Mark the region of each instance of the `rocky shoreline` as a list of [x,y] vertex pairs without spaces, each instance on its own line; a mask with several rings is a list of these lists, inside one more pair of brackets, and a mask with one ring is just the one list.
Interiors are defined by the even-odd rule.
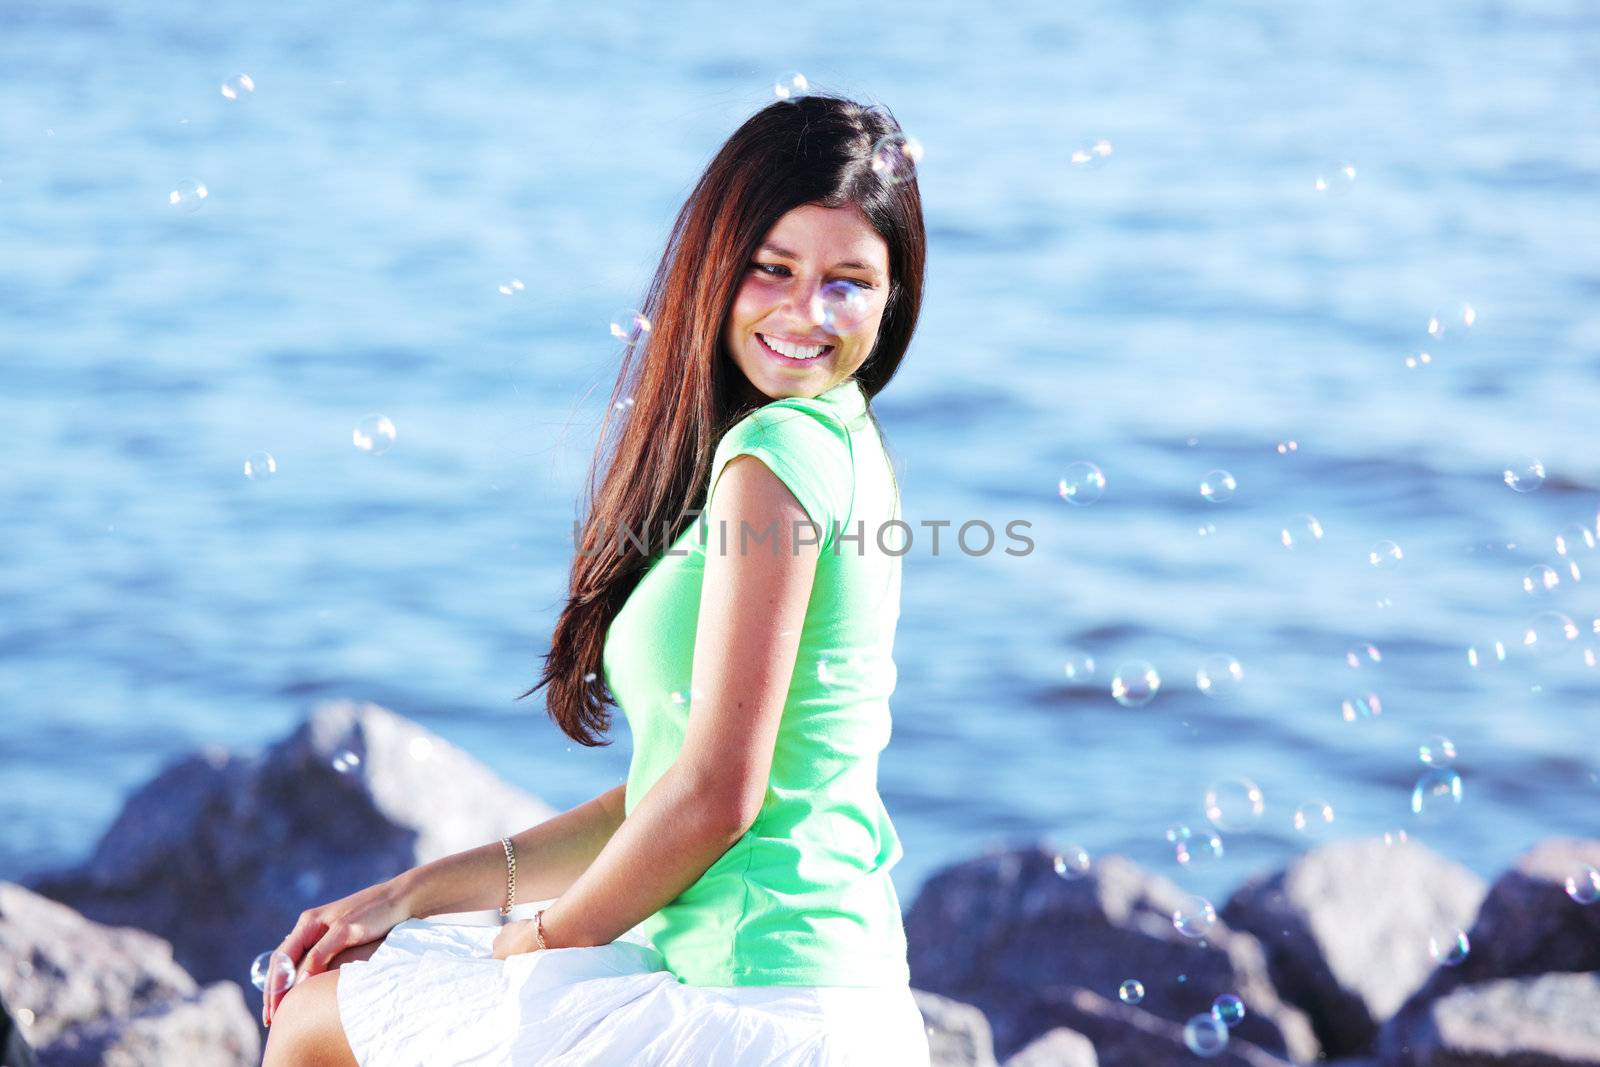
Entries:
[[[937,1065],[1149,1067],[1202,1061],[1185,1042],[1184,1024],[1229,992],[1246,1008],[1211,1063],[1257,1067],[1332,1061],[1371,1067],[1600,1067],[1600,903],[1582,904],[1567,893],[1566,878],[1600,863],[1600,840],[1550,839],[1531,849],[1491,884],[1414,842],[1354,839],[1330,843],[1240,887],[1194,937],[1177,930],[1171,916],[1186,905],[1183,890],[1120,856],[1101,857],[1082,876],[1064,878],[1046,846],[1004,849],[948,867],[928,880],[905,915],[913,985]],[[417,724],[369,702],[327,701],[287,738],[250,757],[210,748],[173,764],[134,794],[83,865],[0,883],[0,1065],[183,1064],[204,1067],[259,1064],[264,1038],[247,972],[254,956],[282,938],[302,909],[548,818],[556,811]],[[1128,978],[1142,983],[1142,998],[1118,997]],[[1465,952],[1448,948],[1457,929],[1466,935]]]

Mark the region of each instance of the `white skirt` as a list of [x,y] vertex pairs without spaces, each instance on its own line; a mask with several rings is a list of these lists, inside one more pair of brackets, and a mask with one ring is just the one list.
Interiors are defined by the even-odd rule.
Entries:
[[[369,960],[346,963],[338,969],[337,1002],[346,1037],[360,1067],[471,1065],[479,1067],[635,1067],[692,1065],[696,1067],[836,1067],[930,1067],[925,1024],[908,987],[752,986],[705,987],[680,984],[649,940],[635,929],[605,946],[546,950],[495,960],[491,950],[501,924],[498,911],[492,909],[408,920],[396,926]],[[511,920],[530,918],[555,900],[522,903],[512,909]]]

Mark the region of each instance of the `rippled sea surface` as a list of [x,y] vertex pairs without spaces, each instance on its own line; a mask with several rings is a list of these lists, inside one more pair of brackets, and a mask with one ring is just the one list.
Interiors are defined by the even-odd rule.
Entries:
[[[913,523],[948,521],[935,557],[923,527],[906,558],[893,733],[880,785],[907,849],[894,877],[907,904],[930,872],[993,844],[1042,838],[1127,854],[1212,896],[1311,843],[1293,824],[1302,804],[1331,806],[1330,836],[1404,830],[1487,876],[1543,835],[1600,833],[1600,668],[1600,553],[1556,534],[1600,522],[1600,11],[1572,3],[1092,4],[981,14],[963,5],[738,5],[377,5],[5,2],[0,17],[0,878],[82,858],[134,787],[204,743],[250,751],[287,734],[320,696],[371,698],[425,724],[556,806],[570,807],[624,779],[630,743],[620,714],[611,748],[572,746],[527,699],[564,589],[571,523],[619,355],[605,324],[642,292],[681,199],[720,142],[795,69],[820,87],[887,104],[926,148],[920,180],[931,241],[924,317],[902,372],[877,401]],[[1180,867],[1163,835],[1172,824],[1203,825],[1206,785],[1242,775],[1260,785],[1264,810],[1251,832],[1226,834],[1222,858]],[[1412,814],[1419,746],[1433,734],[1455,743],[1462,801],[1436,822]],[[1123,708],[1109,694],[1118,666],[1138,660],[1162,678],[1149,704]],[[1105,472],[1098,503],[1065,504],[1058,483],[1078,460]],[[394,421],[396,444],[380,457],[352,448],[352,428],[374,411]],[[1239,661],[1236,692],[1203,696],[1194,672],[1217,653]],[[1281,531],[1304,512],[1324,531],[1314,544],[1285,549]],[[1232,499],[1208,503],[1198,486],[1215,469],[1233,475]],[[1502,472],[1538,461],[1543,484],[1517,493]],[[1075,649],[1096,661],[1087,684],[1071,685],[1062,667]],[[168,203],[185,180],[208,189],[197,211]],[[1543,563],[1561,580],[1537,598],[1522,579]],[[240,471],[262,449],[279,465],[264,483]],[[1010,521],[1025,520],[1032,551],[1008,556]],[[1382,711],[1346,719],[1341,705],[1371,695]],[[218,86],[242,72],[255,84],[230,102]],[[1368,554],[1387,540],[1403,557],[1379,569]],[[1071,161],[1101,138],[1112,154]]]

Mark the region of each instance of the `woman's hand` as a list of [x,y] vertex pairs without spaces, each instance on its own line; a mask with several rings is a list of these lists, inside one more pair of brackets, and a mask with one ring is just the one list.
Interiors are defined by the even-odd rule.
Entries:
[[274,952],[284,954],[295,967],[294,982],[269,981],[263,992],[263,1025],[269,1025],[278,1004],[293,985],[327,969],[330,961],[343,951],[381,940],[399,923],[413,917],[409,900],[395,882],[389,881],[364,889],[339,900],[303,912],[293,929]]
[[502,926],[493,943],[493,958],[503,960],[510,956],[539,950],[539,946],[534,921],[530,919],[511,921]]

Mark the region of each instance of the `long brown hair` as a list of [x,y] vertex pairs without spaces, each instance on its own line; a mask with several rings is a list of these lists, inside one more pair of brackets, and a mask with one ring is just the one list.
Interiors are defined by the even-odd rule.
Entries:
[[871,165],[879,138],[902,132],[889,110],[819,93],[772,103],[746,120],[717,152],[679,212],[641,310],[652,326],[625,353],[587,481],[588,510],[578,537],[565,606],[556,623],[540,680],[518,700],[547,685],[548,714],[570,738],[588,747],[606,746],[614,699],[603,682],[602,653],[608,627],[655,558],[637,544],[642,531],[648,544],[671,545],[692,522],[707,486],[714,449],[725,430],[771,398],[761,397],[724,351],[721,334],[739,286],[763,238],[783,215],[799,205],[858,206],[888,245],[891,281],[875,347],[854,375],[870,400],[894,377],[911,339],[921,306],[926,239],[916,179],[888,183]]

